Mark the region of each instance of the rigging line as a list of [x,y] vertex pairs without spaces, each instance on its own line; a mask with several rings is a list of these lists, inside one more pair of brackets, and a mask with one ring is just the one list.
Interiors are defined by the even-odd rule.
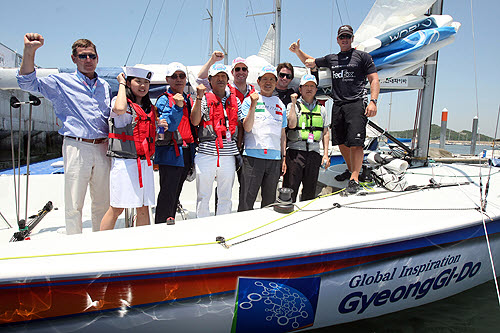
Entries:
[[317,217],[330,211],[336,208],[335,206],[323,211],[322,211],[317,214],[313,215],[283,226],[269,231],[249,238],[230,244],[231,247],[251,240],[259,238],[264,236],[281,230],[292,226],[297,224],[311,219]]
[[[479,120],[478,96],[477,85],[477,76],[476,57],[476,53],[474,29],[473,6],[472,1],[470,1],[471,17],[471,25],[473,45],[473,56],[475,84],[476,109],[476,114]],[[483,226],[485,233],[485,237],[487,244],[490,261],[491,266],[496,289],[497,297],[500,307],[500,292],[497,279],[496,278],[496,273],[489,239],[488,235],[485,221],[483,216],[482,223],[483,221]],[[483,200],[482,181],[481,181],[481,201]],[[485,194],[484,200],[486,200],[486,196]],[[481,167],[479,173],[481,174]]]
[[165,1],[166,0],[163,0],[162,4],[155,21],[152,29],[145,47],[144,48],[143,53],[140,60],[140,63],[142,63],[143,59],[149,44],[153,33],[155,29],[157,23],[160,15],[162,11]]
[[[226,242],[237,238],[245,235],[262,228],[277,222],[287,217],[300,211],[304,211],[304,208],[308,206],[319,199],[337,194],[345,190],[343,189],[335,192],[334,192],[320,196],[319,196],[312,200],[308,203],[301,207],[295,204],[293,205],[298,208],[297,209],[283,216],[252,229],[240,234],[227,239],[226,238]],[[269,205],[263,208],[274,206],[277,204],[275,203]],[[326,209],[326,211],[330,210],[331,209]],[[230,245],[231,246],[235,244]]]
[[220,32],[222,23],[221,23],[223,15],[224,17],[223,12],[224,8],[225,0],[223,0],[221,4],[221,9],[219,17],[219,29],[217,35],[217,40],[219,41]]
[[126,66],[128,62],[130,56],[133,48],[135,44],[136,40],[138,36],[138,34],[142,25],[148,9],[150,5],[151,1],[152,0],[149,0],[148,4],[145,10],[139,26],[137,30],[136,34],[131,47],[129,51],[129,53],[126,59],[124,66]]
[[[334,13],[334,4],[332,1],[332,5],[331,20],[331,36],[333,37],[334,35],[334,19],[333,21]],[[333,53],[333,39],[334,38],[330,38],[330,53]]]
[[182,1],[181,7],[179,11],[174,25],[171,31],[171,33],[168,41],[164,51],[161,59],[161,63],[165,62],[164,61],[164,58],[165,56],[171,41],[175,30],[182,12],[182,10],[185,4],[185,0]]
[[351,25],[351,20],[348,12],[348,8],[345,0],[343,1],[344,3],[345,9],[349,25],[350,23]]
[[229,29],[233,42],[234,47],[236,51],[236,54],[239,55],[240,53],[237,46],[234,36],[233,31],[231,27],[231,25],[229,25]]
[[[262,45],[260,38],[259,31],[258,32],[255,16],[252,16],[253,21],[257,36],[259,44],[260,45]],[[252,15],[254,15],[254,13],[252,5],[252,1],[250,0],[248,0],[248,2],[250,6],[250,10]]]
[[[294,222],[258,235],[239,241],[229,245],[231,247],[238,244],[255,239],[274,232],[284,229],[299,223],[318,216],[325,213],[330,211],[335,208],[345,207],[346,208],[356,208],[354,207],[347,207],[350,205],[369,202],[376,201],[384,200],[388,197],[382,198],[377,198],[369,200],[360,201],[348,203],[344,205],[333,204],[335,206],[321,211],[317,214]],[[321,198],[334,195],[344,191],[345,188],[338,191],[332,193],[317,197],[305,205],[301,208],[270,222],[236,236],[226,239],[226,242],[235,239],[272,224],[293,214],[300,211],[312,211],[310,210],[304,210],[304,208]],[[396,192],[399,193],[389,198],[392,198],[418,192],[433,187],[427,186],[423,186],[423,187],[413,190],[405,192]]]
[[[476,115],[479,122],[478,94],[477,85],[477,76],[476,53],[475,39],[474,28],[474,22],[473,7],[472,0],[470,0],[471,25],[471,30],[473,46],[473,61],[474,75],[475,97]],[[481,169],[479,173],[480,177],[480,195],[481,205],[483,206],[486,199],[483,195],[483,188],[482,179],[481,174],[482,176]]]
[[337,10],[341,23],[341,25],[344,25],[340,11],[338,4],[338,1],[336,0],[334,1],[337,8]]
[[[10,122],[11,136],[10,134],[11,139],[11,143],[12,163],[13,172],[14,188],[14,193],[15,205],[17,222],[19,222],[19,210],[17,197],[16,171],[15,154],[14,135],[13,122],[13,118],[12,105],[10,108]],[[20,147],[19,145],[18,149],[19,151]],[[17,134],[20,135],[20,133]],[[20,164],[19,167],[20,169]]]
[[[491,172],[493,165],[493,161],[495,154],[495,141],[493,141],[493,145],[491,155],[492,162],[490,163],[488,173],[485,190],[485,199],[484,197],[485,203],[485,209],[486,207],[486,202],[489,191],[489,188],[491,176]],[[498,138],[497,137],[497,134],[500,117],[500,107],[499,105],[499,110],[497,114],[497,120],[495,130],[494,139]]]
[[500,305],[500,292],[498,282],[496,276],[496,272],[492,254],[490,243],[486,226],[486,223],[484,217],[485,214],[482,214],[482,222],[484,230],[486,242],[487,242],[488,253],[489,255],[491,266],[493,275],[493,279],[495,283],[497,299],[499,303],[499,307]]
[[12,227],[5,217],[4,217],[2,213],[0,211],[0,216],[8,226],[9,228],[13,228]]
[[350,206],[344,205],[346,206],[341,206],[345,208],[364,210],[385,210],[406,211],[461,211],[472,210],[477,211],[479,207],[475,207],[453,208],[415,208],[393,207],[364,207]]
[[474,29],[474,24],[473,9],[472,0],[470,1],[471,9],[470,7],[471,13],[471,28],[472,32],[473,52],[473,56],[474,76],[475,94],[476,110],[476,114],[479,120],[478,96],[477,77],[476,52],[475,38]]

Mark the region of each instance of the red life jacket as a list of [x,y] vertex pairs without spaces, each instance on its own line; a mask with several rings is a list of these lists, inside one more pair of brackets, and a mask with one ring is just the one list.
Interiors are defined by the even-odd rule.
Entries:
[[238,124],[238,106],[236,94],[234,87],[230,87],[230,95],[225,102],[225,106],[222,105],[222,100],[212,92],[205,93],[205,96],[209,110],[209,116],[207,120],[202,117],[199,127],[198,136],[200,141],[215,141],[218,155],[217,165],[219,168],[219,148],[223,148],[223,139],[225,139],[228,131],[229,131],[232,140],[235,139],[235,135]]
[[[196,129],[191,125],[190,120],[191,107],[193,103],[189,93],[187,96],[189,103],[184,102],[183,115],[179,124],[176,130],[171,132],[170,138],[167,134],[165,140],[157,141],[157,145],[174,145],[176,156],[180,156],[179,145],[185,146],[187,144],[194,143],[196,135]],[[169,106],[171,109],[175,102],[173,98],[174,94],[168,92],[164,92],[160,97],[164,95],[168,98],[169,102]]]
[[243,103],[244,98],[248,97],[249,96],[254,92],[255,92],[255,87],[253,85],[249,84],[250,88],[249,92],[245,95],[237,89],[235,89],[235,92],[237,97],[240,101],[240,103]]
[[[155,107],[152,105],[150,112],[146,113],[139,105],[127,99],[129,108],[133,108],[131,113],[136,116],[131,123],[122,128],[117,128],[110,117],[110,130],[108,136],[110,138],[108,146],[108,156],[120,158],[137,158],[139,174],[139,182],[141,189],[143,186],[142,181],[141,164],[140,159],[145,158],[149,166],[151,165],[151,157],[155,151],[156,117]],[[127,143],[128,140],[134,143],[134,145]]]

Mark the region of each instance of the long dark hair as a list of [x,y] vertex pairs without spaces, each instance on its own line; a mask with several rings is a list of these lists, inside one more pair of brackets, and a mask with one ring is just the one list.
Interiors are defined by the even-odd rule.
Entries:
[[[141,105],[140,105],[143,110],[147,112],[149,112],[151,108],[152,104],[152,103],[149,96],[149,89],[148,92],[144,97],[142,97]],[[135,96],[130,88],[127,84],[126,89],[126,97],[132,101],[135,102]],[[126,82],[132,82],[130,81],[136,77],[128,76],[126,80],[128,81]]]

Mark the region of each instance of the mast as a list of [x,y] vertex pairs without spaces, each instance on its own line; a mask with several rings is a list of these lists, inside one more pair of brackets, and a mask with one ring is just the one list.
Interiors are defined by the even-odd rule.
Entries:
[[210,10],[207,9],[207,10],[209,17],[202,20],[210,20],[210,21],[209,28],[210,26],[209,33],[209,52],[208,56],[210,57],[213,52],[213,0],[211,0],[210,5]]
[[210,57],[213,52],[213,0],[211,0],[210,7],[210,13],[209,11],[210,19],[210,53],[209,55]]
[[276,32],[275,49],[274,66],[277,66],[280,62],[280,58],[281,36],[281,0],[275,0],[275,25]]
[[[413,165],[427,165],[427,158],[429,150],[430,137],[430,133],[432,121],[433,106],[435,89],[435,82],[437,70],[438,52],[436,52],[426,59],[423,71],[423,75],[425,82],[424,88],[422,92],[421,109],[419,120],[419,125],[417,135],[417,144],[415,153],[416,160],[414,160]],[[434,14],[441,15],[443,7],[443,0],[437,0],[431,8],[430,14]]]
[[225,56],[224,59],[224,64],[227,65],[228,65],[228,46],[229,26],[229,0],[225,0],[225,32],[224,51]]

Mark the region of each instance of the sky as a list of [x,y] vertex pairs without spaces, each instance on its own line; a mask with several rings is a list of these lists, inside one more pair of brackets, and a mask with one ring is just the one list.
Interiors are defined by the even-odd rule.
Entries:
[[[118,66],[139,64],[167,64],[173,61],[179,61],[186,65],[201,65],[209,58],[209,30],[208,11],[210,0],[108,0],[97,3],[92,2],[47,0],[41,1],[24,0],[19,3],[12,1],[2,2],[0,17],[0,42],[21,54],[23,49],[23,35],[28,32],[37,32],[43,35],[46,44],[36,54],[36,64],[42,67],[53,67],[70,68],[74,66],[70,59],[71,45],[77,38],[88,38],[96,44],[99,55],[99,66]],[[462,24],[454,43],[440,50],[433,118],[433,123],[440,125],[441,109],[448,108],[448,128],[458,131],[471,130],[473,117],[479,115],[479,132],[493,137],[496,129],[500,100],[498,93],[500,86],[498,82],[500,71],[496,64],[500,51],[500,37],[494,33],[500,7],[500,0],[445,0],[443,14],[448,14]],[[310,1],[282,0],[282,18],[281,61],[287,61],[296,66],[303,66],[297,57],[287,49],[290,44],[300,38],[302,49],[312,56],[317,57],[340,51],[335,38],[338,25],[351,24],[355,32],[373,5],[373,0],[314,0]],[[271,12],[274,4],[273,0],[229,0],[229,60],[239,56],[246,57],[257,53],[269,27],[273,20],[273,15],[249,16],[249,14]],[[417,92],[401,92],[393,94],[390,108],[390,94],[383,94],[379,97],[378,114],[375,120],[381,127],[392,130],[402,130],[414,128]],[[224,45],[224,0],[214,0],[214,49],[219,49],[217,40]],[[143,15],[145,20],[139,30]]]

